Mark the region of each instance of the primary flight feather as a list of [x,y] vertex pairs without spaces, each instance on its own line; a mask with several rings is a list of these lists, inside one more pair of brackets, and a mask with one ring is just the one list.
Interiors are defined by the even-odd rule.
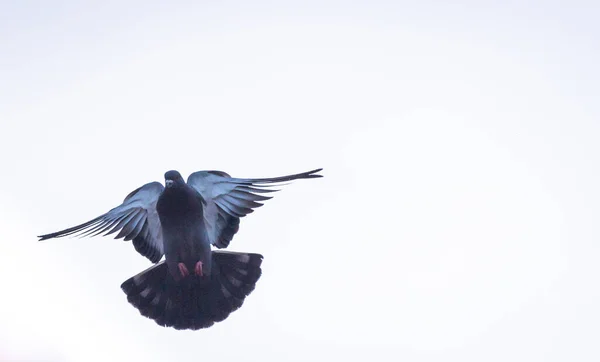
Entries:
[[[323,177],[317,174],[321,169],[275,178],[250,179],[234,178],[222,171],[199,171],[190,175],[186,183],[177,171],[165,172],[165,187],[159,182],[149,183],[131,192],[120,205],[100,216],[85,223],[60,231],[40,236],[40,240],[73,235],[88,236],[117,234],[115,238],[131,240],[137,252],[157,264],[124,282],[121,286],[131,304],[137,308],[141,314],[154,320],[160,325],[182,329],[196,329],[205,328],[225,319],[230,313],[239,308],[253,289],[261,274],[262,255],[212,250],[211,245],[220,248],[226,248],[239,228],[240,218],[245,216],[271,198],[270,194],[278,190],[273,188],[293,180]],[[159,263],[164,254],[165,260]]]

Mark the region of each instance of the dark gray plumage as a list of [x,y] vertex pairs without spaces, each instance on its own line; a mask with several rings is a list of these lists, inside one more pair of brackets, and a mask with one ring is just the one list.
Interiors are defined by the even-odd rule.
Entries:
[[[261,275],[262,256],[258,254],[218,251],[211,250],[211,245],[221,248],[227,247],[238,230],[240,218],[250,213],[271,197],[265,195],[279,190],[270,188],[292,180],[322,177],[317,170],[275,178],[253,179],[233,178],[221,171],[201,171],[191,174],[186,183],[177,171],[168,171],[165,175],[165,187],[157,182],[147,184],[130,193],[121,205],[90,221],[65,230],[40,236],[40,240],[71,235],[87,236],[117,234],[116,238],[132,240],[135,248],[140,254],[157,264],[124,282],[121,286],[131,304],[137,308],[141,314],[154,320],[160,325],[182,329],[196,329],[205,328],[224,319],[243,304],[244,298],[251,293]],[[165,261],[158,263],[164,254]]]

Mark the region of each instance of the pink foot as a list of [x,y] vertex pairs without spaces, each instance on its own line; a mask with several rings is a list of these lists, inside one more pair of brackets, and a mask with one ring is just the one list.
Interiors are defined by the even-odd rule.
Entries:
[[200,261],[198,261],[195,266],[195,274],[198,276],[203,276],[203,263]]
[[185,265],[184,263],[179,263],[178,266],[180,272],[183,278],[189,275],[189,271]]

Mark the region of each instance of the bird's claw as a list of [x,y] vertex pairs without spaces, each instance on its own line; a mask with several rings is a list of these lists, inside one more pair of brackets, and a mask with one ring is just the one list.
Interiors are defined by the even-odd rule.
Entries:
[[195,274],[198,276],[203,276],[203,263],[200,261],[198,261],[195,266]]
[[179,263],[178,266],[178,268],[182,277],[187,277],[189,275],[189,271],[185,265],[184,263]]

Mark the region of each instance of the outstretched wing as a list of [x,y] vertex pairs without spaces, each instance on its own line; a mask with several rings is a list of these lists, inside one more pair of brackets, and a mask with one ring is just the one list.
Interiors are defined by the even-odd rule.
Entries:
[[265,195],[279,190],[270,188],[284,185],[281,183],[298,179],[305,179],[323,177],[315,174],[323,169],[318,169],[307,172],[274,178],[250,179],[232,178],[227,173],[219,171],[201,171],[191,174],[186,182],[201,195],[205,201],[204,214],[205,223],[211,243],[219,248],[227,247],[239,228],[240,218],[252,212],[254,208],[262,206],[261,202],[273,198]]
[[114,239],[133,240],[133,245],[138,252],[154,263],[158,262],[162,257],[164,253],[161,224],[156,209],[156,203],[164,188],[160,182],[153,182],[136,189],[127,196],[121,205],[90,221],[61,231],[39,236],[40,240],[62,237],[69,235],[87,236],[108,235],[120,231]]

